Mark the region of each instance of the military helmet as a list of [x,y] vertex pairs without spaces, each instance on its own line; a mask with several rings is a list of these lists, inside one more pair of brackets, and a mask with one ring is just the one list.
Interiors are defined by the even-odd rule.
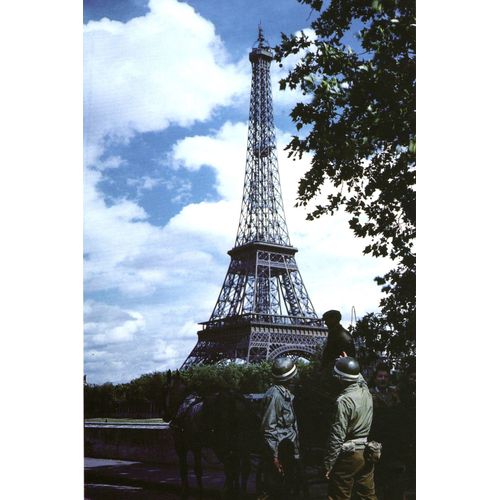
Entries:
[[281,357],[274,360],[271,370],[273,379],[278,382],[283,382],[291,379],[295,376],[297,372],[297,368],[294,362],[290,358],[286,357]]
[[360,372],[360,368],[359,364],[357,360],[351,357],[341,357],[336,360],[334,367],[333,374],[339,378],[344,381],[353,382],[357,381],[359,377]]

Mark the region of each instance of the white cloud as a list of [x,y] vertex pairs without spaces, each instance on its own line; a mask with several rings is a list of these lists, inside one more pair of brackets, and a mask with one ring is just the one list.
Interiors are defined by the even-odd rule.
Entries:
[[[197,322],[208,320],[220,290],[229,262],[226,252],[232,247],[236,233],[241,200],[245,165],[241,150],[245,151],[245,124],[228,122],[211,136],[190,137],[178,142],[172,150],[180,168],[197,169],[206,164],[214,169],[221,201],[193,203],[186,206],[163,227],[150,225],[143,210],[133,202],[121,200],[108,207],[96,187],[102,173],[89,170],[86,177],[85,248],[87,258],[84,269],[86,293],[116,290],[134,307],[122,307],[126,314],[113,308],[101,309],[102,319],[94,322],[91,316],[96,314],[96,304],[86,314],[86,348],[95,353],[100,345],[107,355],[99,357],[87,354],[85,366],[88,374],[97,382],[127,380],[142,373],[178,367],[196,343]],[[358,317],[377,308],[381,293],[372,278],[386,270],[387,261],[362,256],[363,242],[354,238],[343,214],[305,222],[305,209],[293,207],[298,179],[308,166],[309,158],[294,162],[282,150],[290,136],[278,132],[279,159],[285,209],[292,244],[298,247],[297,261],[305,284],[318,314],[334,307],[342,311],[345,324],[349,322],[351,307],[355,306]],[[141,315],[135,317],[130,310]]]
[[228,63],[224,47],[211,22],[198,15],[190,5],[173,0],[149,0],[150,11],[144,16],[134,18],[125,23],[104,18],[99,21],[89,21],[84,28],[84,96],[86,159],[88,163],[94,162],[103,151],[105,135],[112,139],[126,140],[136,133],[161,130],[174,123],[186,126],[196,121],[208,119],[216,106],[227,105],[247,88],[248,80],[240,67]]
[[[233,244],[236,234],[241,201],[245,163],[242,153],[245,149],[246,128],[244,124],[227,122],[211,136],[199,136],[189,137],[176,143],[173,149],[173,156],[181,168],[196,170],[207,164],[215,170],[218,191],[222,199],[216,202],[203,202],[187,205],[162,228],[155,227],[147,223],[140,208],[129,201],[107,207],[95,189],[96,177],[89,189],[94,191],[86,205],[88,216],[86,247],[89,258],[85,267],[86,289],[90,291],[114,288],[129,296],[150,295],[161,290],[174,290],[188,282],[190,287],[196,287],[200,281],[211,284],[215,290],[221,285],[229,261],[225,254]],[[299,250],[297,258],[303,278],[318,313],[333,307],[341,309],[346,316],[355,305],[359,315],[377,308],[381,293],[372,279],[387,270],[388,262],[361,255],[366,242],[355,238],[347,223],[347,216],[342,213],[312,221],[305,221],[305,209],[294,207],[298,180],[308,166],[309,158],[306,154],[302,160],[292,161],[282,149],[289,139],[289,135],[278,133],[278,157],[285,210],[291,241]],[[215,304],[217,290],[208,301]]]
[[[84,268],[85,290],[91,292],[115,289],[125,295],[132,297],[151,295],[160,288],[169,288],[178,286],[186,280],[191,280],[204,275],[209,267],[214,267],[213,249],[210,242],[211,236],[209,231],[196,235],[187,227],[178,226],[175,222],[163,228],[156,227],[141,219],[142,212],[139,206],[130,201],[126,201],[107,207],[102,199],[97,197],[93,200],[88,197],[84,227],[84,246],[86,257]],[[95,186],[88,186],[87,189],[95,192]]]
[[162,178],[153,178],[147,175],[137,179],[127,179],[127,185],[134,186],[141,192],[145,191],[149,191],[165,182]]
[[155,362],[169,362],[173,357],[173,359],[177,358],[178,354],[177,349],[173,346],[171,342],[168,342],[162,339],[158,339],[156,343],[156,351],[153,358]]
[[[249,67],[247,58],[234,66],[226,62],[223,46],[211,23],[202,18],[188,5],[174,0],[150,0],[151,13],[124,23],[105,19],[89,22],[85,28],[85,62],[86,164],[96,168],[85,168],[84,185],[84,246],[85,254],[84,277],[86,294],[94,299],[85,303],[85,368],[90,383],[123,382],[144,373],[178,367],[194,346],[199,322],[209,319],[230,261],[226,253],[233,245],[237,229],[243,185],[247,130],[246,123],[226,123],[212,134],[187,137],[174,145],[169,156],[181,174],[184,169],[194,172],[206,164],[214,170],[219,201],[186,204],[164,227],[152,226],[145,210],[135,202],[125,199],[107,200],[97,186],[108,168],[118,168],[124,161],[115,155],[102,160],[110,138],[125,141],[137,133],[160,130],[173,123],[184,125],[209,118],[216,106],[229,104],[249,90]],[[293,208],[297,181],[308,165],[308,158],[293,163],[281,149],[289,137],[278,133],[279,158],[285,208],[292,243],[299,248],[297,259],[305,283],[318,313],[333,307],[341,309],[346,319],[353,304],[359,314],[377,307],[380,289],[370,280],[383,268],[380,262],[360,255],[364,245],[354,239],[342,215],[306,223],[304,210]],[[191,186],[186,179],[183,184],[145,176],[136,183],[141,192],[163,183],[168,191],[179,188],[178,197],[188,197]],[[275,93],[275,100],[283,104],[294,96]],[[120,306],[107,304],[101,297],[108,295]]]
[[122,157],[116,156],[111,156],[103,160],[101,159],[96,160],[94,166],[99,170],[114,169],[126,164],[126,161],[121,158]]
[[91,356],[95,355],[94,349],[99,346],[107,346],[111,344],[123,343],[127,343],[133,340],[136,335],[144,328],[144,319],[141,313],[134,311],[122,309],[116,306],[112,306],[92,301],[87,301],[84,306],[84,316],[85,328],[84,332],[85,340],[85,345],[90,351]]
[[[363,256],[362,252],[366,242],[355,238],[348,225],[348,216],[341,212],[333,217],[326,216],[314,221],[305,221],[306,211],[301,207],[294,207],[298,182],[309,166],[310,156],[305,154],[302,160],[292,161],[283,149],[290,139],[290,135],[277,132],[278,158],[286,217],[292,244],[298,248],[297,260],[305,284],[318,314],[332,308],[341,309],[345,321],[349,319],[352,306],[355,306],[358,316],[377,309],[380,298],[380,290],[373,281],[374,277],[387,271],[388,260]],[[216,203],[193,204],[186,207],[171,221],[172,225],[183,227],[197,233],[206,232],[218,235],[226,244],[228,232],[233,231],[232,238],[236,237],[237,221],[241,201],[245,163],[242,154],[246,149],[246,124],[232,123],[227,122],[214,135],[189,137],[175,144],[173,156],[179,164],[190,169],[196,169],[208,164],[215,170],[218,188],[223,200]]]
[[189,170],[197,170],[204,165],[208,165],[214,168],[216,173],[216,188],[219,194],[226,200],[232,200],[240,198],[243,186],[245,158],[246,152],[247,125],[243,123],[236,123],[226,122],[213,136],[191,136],[179,141],[174,145],[171,158],[175,165],[184,167]]

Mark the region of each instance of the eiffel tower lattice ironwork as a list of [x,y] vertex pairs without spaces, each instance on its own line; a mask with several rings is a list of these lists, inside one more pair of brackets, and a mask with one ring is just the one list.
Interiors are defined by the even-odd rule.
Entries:
[[228,253],[232,258],[220,293],[209,321],[201,323],[203,329],[198,332],[198,342],[184,363],[183,368],[198,364],[214,363],[223,360],[243,359],[248,362],[256,362],[284,355],[298,356],[309,358],[322,346],[327,336],[327,330],[322,320],[318,318],[304,285],[294,256],[298,249],[291,246],[283,206],[277,159],[270,76],[270,67],[273,55],[260,26],[256,46],[249,55],[252,66],[252,79],[245,175],[241,212],[235,245]]

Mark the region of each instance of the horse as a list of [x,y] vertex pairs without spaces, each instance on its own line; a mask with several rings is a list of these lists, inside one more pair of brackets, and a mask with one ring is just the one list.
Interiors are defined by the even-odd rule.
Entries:
[[194,454],[194,469],[200,494],[203,490],[202,479],[202,448],[211,448],[224,467],[225,481],[224,488],[229,498],[236,498],[240,492],[246,492],[251,463],[250,456],[255,450],[259,435],[259,420],[249,401],[239,392],[232,390],[224,390],[202,397],[189,392],[187,385],[182,379],[178,371],[172,376],[167,376],[167,384],[164,419],[170,422],[175,448],[179,461],[182,493],[186,494],[189,488],[187,456],[190,451]]
[[205,399],[203,415],[205,428],[209,429],[210,445],[216,456],[223,463],[226,480],[225,488],[230,498],[236,498],[240,492],[246,493],[248,480],[251,468],[251,454],[259,452],[258,446],[260,437],[260,422],[249,401],[240,393],[234,390],[223,390],[209,396]]
[[189,488],[188,479],[188,451],[192,452],[194,460],[194,469],[199,491],[202,492],[202,477],[201,452],[206,435],[201,416],[203,402],[193,394],[187,395],[187,387],[177,371],[173,376],[168,371],[166,385],[163,420],[169,424],[173,437],[175,450],[178,457],[181,482],[181,491],[183,495],[187,494]]

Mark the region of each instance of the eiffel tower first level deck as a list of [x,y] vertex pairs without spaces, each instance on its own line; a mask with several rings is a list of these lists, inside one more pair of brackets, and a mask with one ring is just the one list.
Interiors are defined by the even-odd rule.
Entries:
[[257,45],[251,52],[252,79],[245,176],[241,211],[235,245],[228,253],[231,259],[223,285],[210,319],[202,324],[202,329],[198,333],[198,342],[184,363],[183,368],[198,364],[215,363],[224,360],[243,360],[250,362],[270,360],[282,355],[310,358],[322,347],[328,333],[322,320],[318,318],[302,280],[295,258],[297,248],[291,246],[284,213],[276,150],[276,143],[273,119],[270,68],[272,53],[259,26]]

